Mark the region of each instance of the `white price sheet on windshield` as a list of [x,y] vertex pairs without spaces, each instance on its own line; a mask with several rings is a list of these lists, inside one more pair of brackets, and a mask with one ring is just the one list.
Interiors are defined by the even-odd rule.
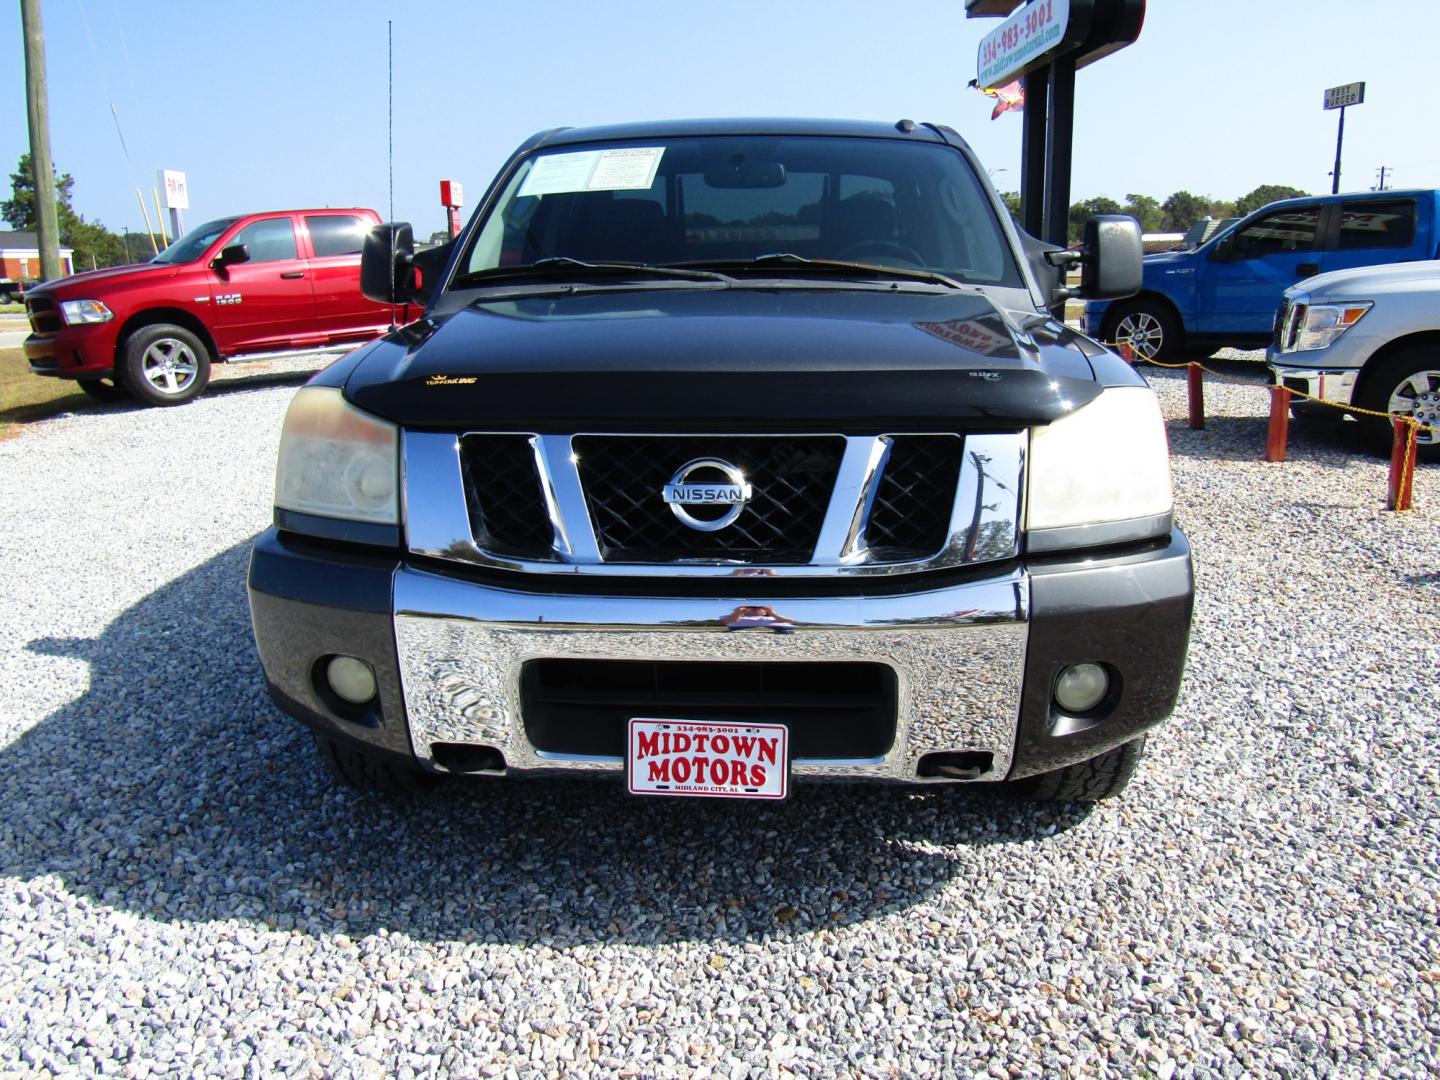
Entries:
[[519,190],[518,197],[606,190],[642,190],[651,186],[664,152],[664,147],[629,147],[545,155],[537,160]]

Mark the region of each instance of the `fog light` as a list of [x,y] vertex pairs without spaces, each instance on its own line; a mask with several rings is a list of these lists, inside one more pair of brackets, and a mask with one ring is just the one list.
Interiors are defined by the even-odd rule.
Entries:
[[1109,688],[1109,677],[1101,665],[1093,663],[1080,663],[1064,667],[1057,681],[1054,692],[1055,702],[1065,711],[1071,713],[1084,713],[1096,707],[1105,697]]
[[356,657],[340,655],[331,658],[326,667],[326,677],[330,687],[339,698],[352,704],[359,705],[366,703],[375,696],[377,689],[375,676],[370,666]]

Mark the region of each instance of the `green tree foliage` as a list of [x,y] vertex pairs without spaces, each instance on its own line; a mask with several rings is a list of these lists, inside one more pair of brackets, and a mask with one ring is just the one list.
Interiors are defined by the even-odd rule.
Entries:
[[1148,195],[1131,193],[1126,195],[1126,202],[1121,212],[1136,219],[1140,224],[1143,233],[1162,232],[1164,213],[1158,200]]
[[1085,222],[1091,217],[1097,215],[1108,215],[1124,213],[1121,205],[1111,198],[1101,196],[1072,204],[1069,211],[1069,237],[1073,244],[1080,240]]
[[1212,213],[1215,201],[1208,196],[1198,196],[1184,190],[1173,193],[1163,204],[1162,231],[1173,232],[1185,232],[1198,221]]
[[1021,197],[1019,193],[1014,191],[1007,191],[999,193],[1012,218],[1019,222],[1021,215]]
[[1263,184],[1239,199],[1235,204],[1236,214],[1242,216],[1274,201],[1305,196],[1309,194],[1297,188],[1281,185]]
[[[56,174],[57,215],[61,245],[73,248],[73,264],[76,271],[88,270],[93,266],[106,267],[129,263],[122,238],[111,232],[99,221],[88,222],[73,209],[72,199],[75,180],[70,174]],[[11,198],[0,201],[0,215],[14,229],[32,231],[36,228],[35,197],[30,154],[26,152],[21,155],[15,172],[11,174]]]

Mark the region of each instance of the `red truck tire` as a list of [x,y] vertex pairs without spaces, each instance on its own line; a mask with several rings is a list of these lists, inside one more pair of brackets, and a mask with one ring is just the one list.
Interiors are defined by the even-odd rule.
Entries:
[[211,359],[204,343],[190,330],[174,324],[156,323],[136,329],[121,346],[124,387],[142,403],[164,406],[181,404],[194,398],[204,390],[210,379]]

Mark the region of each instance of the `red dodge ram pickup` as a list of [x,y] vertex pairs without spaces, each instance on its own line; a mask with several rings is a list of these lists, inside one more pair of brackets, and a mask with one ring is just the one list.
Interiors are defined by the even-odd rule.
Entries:
[[77,380],[86,393],[106,401],[128,394],[145,404],[176,405],[196,397],[208,385],[211,363],[326,352],[368,340],[391,327],[391,307],[366,300],[359,289],[359,263],[364,237],[379,220],[373,209],[275,211],[220,219],[198,226],[148,263],[84,273],[46,283],[27,292],[26,301],[32,332],[23,345],[33,374]]

